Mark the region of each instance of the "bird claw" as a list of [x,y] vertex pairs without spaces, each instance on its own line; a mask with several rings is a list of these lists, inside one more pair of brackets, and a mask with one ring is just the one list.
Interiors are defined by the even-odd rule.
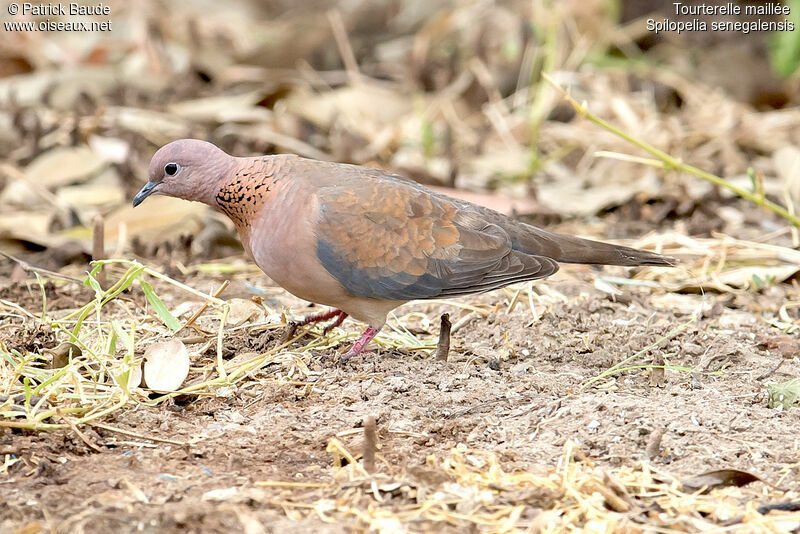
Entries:
[[365,350],[366,345],[374,338],[378,331],[378,330],[369,325],[367,328],[356,341],[347,353],[343,354],[339,359],[339,364],[344,364],[352,357],[366,351]]
[[328,325],[324,328],[322,333],[323,337],[327,336],[330,331],[336,326],[338,326],[339,320],[337,319],[338,320]]
[[338,360],[338,365],[343,365],[347,363],[351,358],[357,355],[367,353],[377,353],[377,349],[367,349],[355,352],[351,349],[346,353],[341,355]]
[[340,356],[338,360],[338,365],[344,365],[354,356],[359,353],[356,353],[351,350],[346,353]]
[[297,330],[301,323],[295,321],[288,322],[280,339],[278,344],[283,344],[287,342],[293,338]]

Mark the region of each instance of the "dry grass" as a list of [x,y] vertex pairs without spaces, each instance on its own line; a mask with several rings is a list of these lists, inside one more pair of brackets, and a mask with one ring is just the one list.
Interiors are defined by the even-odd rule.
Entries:
[[[371,26],[368,10],[293,10],[281,16],[262,16],[254,2],[210,14],[206,7],[144,1],[153,15],[144,21],[139,9],[115,7],[116,41],[99,41],[76,47],[66,34],[11,35],[2,52],[31,71],[0,79],[0,117],[9,128],[2,138],[0,236],[15,255],[31,243],[56,251],[74,238],[87,251],[96,214],[107,216],[106,249],[112,257],[128,257],[132,242],[176,241],[179,233],[211,226],[195,206],[163,206],[158,217],[129,210],[126,200],[145,178],[148,158],[160,144],[189,135],[216,141],[237,154],[283,152],[404,170],[433,183],[449,183],[451,172],[459,188],[527,197],[532,187],[545,210],[584,218],[629,202],[672,196],[705,203],[714,187],[682,173],[685,161],[719,175],[764,205],[768,195],[792,219],[799,194],[800,112],[793,108],[760,113],[694,78],[656,68],[628,65],[620,71],[587,65],[587,59],[610,42],[623,50],[633,45],[607,17],[608,2],[456,2],[443,7],[420,4],[393,25],[412,30],[372,42],[351,28]],[[57,366],[52,350],[21,352],[0,344],[0,426],[27,432],[70,432],[97,451],[87,429],[95,427],[147,442],[185,444],[156,434],[115,427],[108,421],[138,407],[151,409],[176,397],[196,398],[284,383],[320,388],[326,375],[308,368],[315,353],[332,352],[356,334],[340,327],[324,338],[317,328],[253,356],[222,358],[227,338],[239,332],[276,332],[286,327],[286,312],[263,305],[260,322],[228,326],[229,303],[133,261],[98,262],[110,284],[100,284],[97,270],[85,279],[96,295],[71,310],[50,311],[44,287],[55,273],[39,270],[33,288],[42,292],[43,309],[27,309],[18,302],[0,300],[3,328],[51,330],[59,347],[69,342],[77,349]],[[337,439],[328,444],[332,468],[324,482],[264,481],[264,486],[289,488],[291,494],[279,501],[251,487],[207,495],[209,501],[223,503],[242,495],[282,507],[289,518],[313,517],[358,528],[384,531],[476,528],[492,532],[647,531],[785,531],[798,528],[798,512],[759,513],[756,502],[798,500],[767,486],[718,489],[707,495],[682,491],[680,481],[641,459],[613,469],[595,465],[569,440],[556,468],[535,473],[505,469],[493,452],[456,447],[446,459],[429,458],[421,473],[403,470],[377,459],[377,473],[367,474],[355,453]],[[599,277],[596,287],[613,295],[623,286],[639,288],[661,306],[688,306],[689,325],[702,303],[693,294],[707,292],[749,296],[796,276],[800,260],[796,230],[770,220],[778,230],[755,241],[718,234],[699,239],[680,232],[652,234],[634,244],[682,258],[680,269],[643,269],[633,277]],[[170,337],[196,319],[198,344],[188,382],[179,391],[158,395],[128,383],[146,345]],[[542,282],[505,288],[506,304],[496,309],[462,300],[447,303],[462,314],[451,326],[456,333],[476,318],[526,307],[531,324],[569,299]],[[413,333],[435,331],[438,318],[415,312],[392,317],[376,343],[432,355],[436,340]],[[627,132],[628,140],[585,120],[548,120],[558,112],[562,96],[539,79],[548,71],[597,117]],[[794,337],[800,328],[800,290],[773,309],[758,309],[759,319]],[[661,368],[694,373],[698,370],[638,361],[659,343],[646,346],[583,383],[584,389],[629,369]],[[230,263],[184,263],[167,253],[169,263],[185,277],[196,273],[253,274],[252,266]],[[630,139],[644,140],[672,158],[658,168],[642,168],[642,153],[630,154]],[[796,381],[770,389],[772,401],[796,410]],[[662,110],[654,95],[661,88],[676,92],[682,107]],[[187,297],[181,313],[158,303],[166,291]],[[0,458],[0,477],[22,460],[10,453]],[[199,246],[214,241],[204,231]]]
[[[574,442],[568,440],[556,467],[539,473],[504,470],[494,453],[457,446],[442,462],[430,456],[425,466],[397,473],[391,466],[383,465],[385,472],[369,476],[356,461],[358,457],[335,440],[327,447],[337,464],[345,457],[349,464],[336,470],[330,483],[305,484],[288,481],[261,481],[256,486],[283,487],[303,494],[270,503],[282,507],[290,517],[298,520],[305,516],[314,516],[329,522],[377,531],[428,530],[448,526],[460,529],[473,528],[486,532],[649,532],[712,531],[785,532],[800,525],[800,512],[774,512],[767,516],[757,511],[756,499],[788,500],[791,496],[769,487],[762,492],[739,488],[716,490],[710,494],[683,490],[680,480],[642,460],[633,465],[613,470],[600,467],[586,457]],[[211,496],[218,501],[237,500],[243,493],[257,501],[267,499],[266,494],[247,489]],[[434,480],[446,481],[434,488],[431,484]]]
[[[282,329],[286,323],[285,314],[265,307],[264,321],[232,327],[224,323],[230,304],[134,262],[99,262],[85,282],[96,289],[95,299],[74,310],[51,314],[47,308],[29,311],[7,301],[0,304],[24,322],[52,328],[59,342],[70,342],[82,350],[62,367],[51,368],[52,353],[20,353],[0,346],[0,391],[5,399],[0,410],[0,426],[43,432],[61,430],[73,432],[91,448],[98,448],[80,429],[92,426],[147,441],[182,444],[151,433],[134,432],[109,425],[105,420],[138,405],[154,406],[176,396],[213,396],[229,388],[246,389],[284,381],[318,388],[325,376],[309,371],[308,362],[315,352],[329,352],[354,335],[338,328],[325,338],[316,334],[300,345],[297,337],[247,359],[222,360],[221,353],[226,337],[242,329],[257,331]],[[775,489],[727,488],[707,495],[683,491],[678,480],[643,460],[618,468],[600,468],[583,455],[576,444],[568,441],[556,468],[542,472],[504,471],[494,453],[457,447],[443,461],[429,456],[424,475],[395,468],[377,457],[378,471],[370,476],[359,464],[360,452],[352,452],[336,438],[327,445],[333,464],[330,481],[310,484],[273,480],[256,485],[288,487],[290,496],[278,501],[249,487],[207,495],[212,502],[239,498],[244,491],[251,498],[282,507],[291,519],[312,515],[329,522],[376,530],[427,529],[438,523],[465,528],[468,524],[490,532],[540,531],[557,532],[585,529],[596,531],[657,531],[741,528],[753,531],[779,531],[800,522],[800,513],[773,512],[766,516],[756,511],[755,500],[788,500]],[[644,285],[657,293],[695,287],[718,291],[747,292],[779,281],[762,274],[758,285],[752,272],[741,276],[742,264],[767,269],[795,265],[796,250],[720,237],[699,240],[672,234],[648,237],[640,243],[683,258],[683,270],[647,269],[630,279],[603,279],[610,284]],[[187,385],[176,392],[155,396],[126,382],[144,344],[175,335],[167,325],[171,311],[152,306],[144,313],[134,313],[118,299],[125,289],[134,290],[149,278],[199,301],[184,308],[183,316],[216,327],[196,354],[216,345],[218,358],[201,358],[193,365]],[[403,325],[420,323],[426,330],[436,320],[417,312],[394,318],[376,341],[381,345],[434,354],[435,339],[422,340]],[[506,314],[522,303],[528,304],[533,322],[568,299],[546,286],[527,283],[504,289],[507,299]],[[659,340],[584,383],[584,389],[625,370],[660,367],[635,361],[694,322],[694,317]],[[492,309],[462,301],[448,302],[467,317],[490,314]],[[105,291],[96,286],[95,277],[101,265],[113,281]],[[19,460],[6,455],[0,475]],[[434,488],[424,481],[431,477],[447,482]],[[274,364],[280,366],[267,377],[260,371]],[[693,369],[665,366],[672,371],[697,372]],[[795,320],[785,330],[798,327]]]

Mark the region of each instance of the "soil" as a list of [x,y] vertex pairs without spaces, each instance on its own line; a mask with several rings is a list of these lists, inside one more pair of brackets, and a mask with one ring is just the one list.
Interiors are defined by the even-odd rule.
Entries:
[[[645,459],[654,434],[664,434],[650,461],[654,467],[682,478],[714,469],[743,469],[795,493],[800,490],[799,436],[800,411],[768,409],[764,382],[781,382],[798,375],[798,359],[789,359],[766,380],[759,379],[785,357],[772,348],[783,333],[765,324],[752,310],[772,308],[795,291],[789,283],[770,287],[759,293],[676,295],[682,306],[665,307],[658,300],[663,294],[640,288],[627,288],[617,299],[594,287],[597,275],[621,275],[624,269],[565,266],[556,276],[536,284],[536,319],[525,295],[509,310],[514,291],[506,289],[452,302],[475,307],[486,315],[449,303],[411,303],[398,310],[399,322],[422,339],[436,339],[439,315],[447,311],[458,328],[453,333],[449,361],[436,360],[427,352],[383,347],[339,365],[325,353],[303,355],[311,374],[300,380],[281,379],[280,366],[267,366],[240,387],[219,392],[217,397],[180,398],[153,408],[143,405],[116,414],[102,423],[132,433],[127,435],[92,426],[83,427],[84,440],[71,431],[0,433],[0,457],[21,457],[0,482],[6,505],[0,508],[0,532],[260,532],[339,532],[358,527],[358,523],[332,524],[312,509],[286,507],[285,502],[313,502],[323,495],[318,487],[260,487],[259,481],[281,481],[328,484],[335,477],[334,458],[325,448],[334,437],[356,455],[362,448],[361,422],[369,415],[377,417],[380,472],[416,473],[434,487],[442,473],[426,470],[428,457],[445,458],[456,445],[496,452],[503,469],[545,472],[561,458],[566,440],[573,440],[593,463],[613,469]],[[632,369],[585,385],[608,368],[673,332],[681,324],[685,328],[650,352],[639,355],[631,365],[647,365],[662,357],[666,364],[693,371],[666,371],[663,382],[648,369]],[[226,357],[276,346],[280,333],[255,330],[226,337]],[[52,342],[52,333],[0,330],[5,342],[27,350]],[[314,309],[275,288],[264,299],[279,309],[290,304],[298,314]],[[36,291],[7,289],[2,298],[26,302],[35,310]],[[220,276],[192,280],[195,287],[219,285]],[[250,292],[236,281],[225,296],[245,296]],[[407,527],[419,531],[434,528],[421,520]],[[684,310],[700,307],[705,311],[695,320]],[[345,329],[355,335],[361,326],[347,321]],[[755,483],[750,497],[758,501],[761,484]],[[193,357],[214,359],[213,350]],[[75,290],[74,301],[84,297],[84,289]],[[451,525],[444,530],[458,531],[465,525]]]

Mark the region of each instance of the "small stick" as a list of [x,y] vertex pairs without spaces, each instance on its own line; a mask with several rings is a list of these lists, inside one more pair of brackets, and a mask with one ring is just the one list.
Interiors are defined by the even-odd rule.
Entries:
[[[202,305],[187,321],[176,333],[176,334],[185,328],[193,324],[207,308],[209,305],[209,301],[205,301]],[[229,280],[225,280],[219,288],[213,293],[213,297],[216,298],[228,287],[230,283]]]
[[450,348],[450,342],[451,324],[448,313],[444,313],[441,317],[439,339],[437,344],[436,357],[437,360],[447,361]]
[[189,336],[182,338],[180,338],[183,343],[188,345],[189,344],[203,343],[207,341],[208,336],[202,335],[196,335],[194,336]]
[[112,426],[94,422],[88,424],[101,429],[135,438],[144,439],[156,442],[164,443],[182,446],[188,445],[187,442],[180,441],[156,437],[134,432],[129,430],[118,428]]
[[57,272],[48,270],[43,268],[37,267],[27,262],[0,250],[0,255],[16,263],[26,272],[30,272],[39,273],[48,277],[67,281],[82,284],[82,280],[63,275]]
[[664,429],[665,428],[661,427],[656,429],[653,433],[649,442],[646,448],[646,453],[649,459],[654,459],[660,454],[662,438],[664,434]]
[[88,446],[92,449],[97,452],[103,452],[103,450],[95,444],[84,434],[80,431],[73,421],[61,414],[60,410],[56,411],[61,415],[61,419],[65,421],[77,436]]
[[660,351],[654,352],[653,361],[653,368],[651,369],[650,384],[651,387],[664,387],[665,383],[665,370],[663,366],[665,365],[664,354]]
[[338,10],[332,8],[327,14],[333,33],[335,41],[346,70],[349,80],[352,85],[359,85],[363,83],[356,59],[349,41],[341,14]]
[[[104,236],[104,219],[102,215],[98,215],[94,218],[93,231],[92,260],[95,261],[101,260],[105,258]],[[101,288],[106,287],[106,277],[105,272],[102,267],[101,267],[97,274],[96,279]]]
[[776,366],[762,374],[755,379],[757,381],[761,381],[765,379],[775,373],[783,364],[786,360],[785,358],[782,358]]
[[363,420],[364,436],[363,466],[366,472],[371,474],[375,472],[375,457],[377,445],[377,441],[376,420],[374,416],[370,415]]
[[454,324],[451,329],[451,334],[456,332],[462,328],[475,318],[478,314],[473,311],[471,311],[465,315]]

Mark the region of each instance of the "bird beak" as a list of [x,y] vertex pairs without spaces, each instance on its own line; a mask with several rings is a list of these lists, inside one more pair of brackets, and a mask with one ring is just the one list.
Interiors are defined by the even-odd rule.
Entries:
[[155,187],[161,182],[154,182],[148,181],[136,195],[133,200],[133,207],[136,207],[144,201],[150,195],[155,192]]

